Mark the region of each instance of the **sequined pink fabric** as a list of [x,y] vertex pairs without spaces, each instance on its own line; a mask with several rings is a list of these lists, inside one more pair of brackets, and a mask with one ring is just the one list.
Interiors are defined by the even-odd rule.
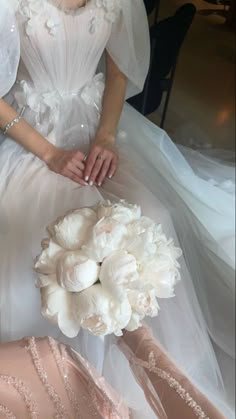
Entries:
[[129,419],[129,410],[120,402],[119,398],[89,364],[78,355],[73,356],[69,348],[59,344],[50,338],[39,339],[29,338],[16,342],[0,345],[0,418],[19,419],[27,418],[36,419],[54,418],[59,419],[90,419],[95,418],[100,419],[104,418],[111,419]]
[[131,333],[126,331],[123,337],[119,342],[119,345],[128,359],[134,374],[137,380],[144,390],[147,400],[159,419],[178,419],[182,418],[191,419],[226,419],[196,387],[188,378],[172,361],[165,352],[152,337],[147,328],[142,328]]

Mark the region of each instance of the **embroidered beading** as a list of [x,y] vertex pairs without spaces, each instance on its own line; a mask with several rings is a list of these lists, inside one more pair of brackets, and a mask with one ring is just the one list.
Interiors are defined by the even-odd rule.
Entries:
[[[50,336],[48,339],[52,352],[60,373],[64,382],[68,397],[72,405],[73,409],[76,414],[76,418],[83,419],[81,413],[79,404],[75,394],[70,384],[68,376],[68,369],[65,361],[67,357],[66,349],[63,345],[61,348],[61,354],[56,342]],[[112,419],[118,419],[119,415],[116,407],[108,397],[105,391],[104,392],[101,388],[97,388],[94,382],[89,382],[88,389],[88,396],[84,396],[85,401],[89,403],[87,405],[87,409],[90,410],[89,415],[90,419],[91,418],[101,417],[99,413],[95,411],[97,405],[99,407],[99,400],[98,393],[102,394],[103,402],[103,416]],[[92,399],[92,404],[90,403]]]
[[33,397],[29,389],[22,380],[19,379],[15,377],[6,375],[0,375],[0,380],[9,385],[15,388],[15,389],[23,399],[30,416],[31,419],[38,419],[39,415],[38,411],[38,407],[36,403],[33,399]]
[[15,415],[5,406],[1,404],[0,405],[0,414],[5,415],[6,418],[9,419],[17,419]]
[[157,367],[156,360],[154,352],[150,352],[149,356],[148,361],[144,361],[139,359],[132,359],[131,361],[138,365],[140,365],[152,372],[157,373],[158,377],[164,380],[168,383],[169,387],[173,388],[176,392],[193,411],[196,417],[202,419],[210,419],[205,413],[202,409],[192,397],[171,374]]
[[36,342],[34,337],[33,337],[28,340],[29,345],[26,349],[30,352],[35,368],[40,379],[45,389],[48,394],[54,405],[56,410],[56,414],[54,416],[55,419],[64,419],[68,418],[69,419],[70,417],[65,407],[62,402],[60,397],[57,393],[53,387],[49,382],[47,374],[43,367],[37,348]]
[[67,365],[65,361],[66,358],[65,349],[66,348],[62,347],[62,357],[61,355],[58,348],[57,343],[50,336],[48,339],[52,352],[54,358],[61,376],[64,382],[66,391],[69,399],[71,403],[77,419],[83,419],[82,415],[81,415],[79,403],[73,390],[68,379],[68,370]]
[[[109,398],[104,390],[100,387],[99,390],[100,394],[102,394],[103,400],[103,413],[104,417],[108,417],[111,419],[118,419],[120,416],[115,405]],[[94,384],[90,383],[89,386],[89,394],[90,394],[94,404],[97,406],[99,405],[98,390]]]

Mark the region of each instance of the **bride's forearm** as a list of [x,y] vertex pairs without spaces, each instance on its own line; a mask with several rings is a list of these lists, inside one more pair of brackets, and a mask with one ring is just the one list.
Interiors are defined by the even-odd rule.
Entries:
[[106,81],[104,95],[103,100],[101,117],[99,127],[97,134],[97,139],[106,140],[114,142],[116,132],[120,117],[123,107],[124,103],[127,84],[127,80],[123,73],[121,72],[112,60],[110,56],[107,53],[106,58]]
[[[21,118],[20,122],[15,124],[8,130],[7,135],[19,144],[23,146],[26,150],[32,153],[47,163],[51,156],[54,152],[55,147],[51,144],[25,121]],[[0,127],[3,131],[8,123],[14,120],[18,116],[17,112],[2,99],[0,99]]]

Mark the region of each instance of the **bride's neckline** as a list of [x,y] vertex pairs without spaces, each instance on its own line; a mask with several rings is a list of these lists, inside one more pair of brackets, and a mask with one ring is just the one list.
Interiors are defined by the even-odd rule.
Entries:
[[70,14],[73,15],[82,12],[88,5],[91,1],[92,0],[85,0],[83,5],[76,7],[67,7],[64,5],[57,4],[57,1],[55,0],[47,0],[47,2],[60,11],[66,14]]

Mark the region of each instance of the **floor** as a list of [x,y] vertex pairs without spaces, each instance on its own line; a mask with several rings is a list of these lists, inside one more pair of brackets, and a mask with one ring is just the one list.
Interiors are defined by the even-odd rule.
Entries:
[[[175,141],[189,145],[193,144],[203,146],[231,150],[235,150],[235,33],[226,27],[224,18],[216,15],[204,15],[203,9],[216,8],[201,0],[190,0],[196,6],[198,11],[181,51],[178,64],[166,122],[165,129]],[[160,19],[173,14],[178,7],[187,2],[182,0],[162,0],[160,7]],[[149,117],[157,125],[160,120],[160,110]]]

